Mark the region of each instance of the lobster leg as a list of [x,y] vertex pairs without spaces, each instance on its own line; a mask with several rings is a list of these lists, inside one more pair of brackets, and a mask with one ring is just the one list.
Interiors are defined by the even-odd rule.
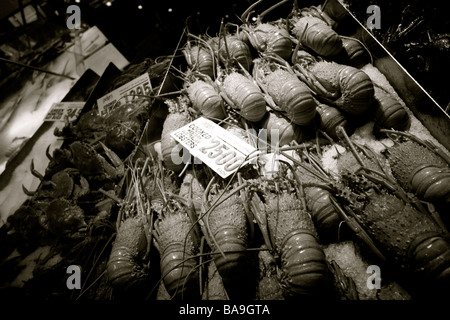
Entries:
[[274,249],[272,244],[272,240],[270,236],[268,231],[267,218],[264,212],[264,208],[261,200],[257,194],[253,194],[251,200],[252,211],[261,231],[266,246],[271,253]]
[[359,238],[375,253],[377,257],[384,261],[388,260],[386,258],[376,246],[372,239],[370,237],[356,220],[355,218],[348,215],[345,212],[334,198],[330,196],[330,200],[338,212],[341,217],[357,236]]
[[336,280],[338,289],[346,300],[359,300],[358,295],[358,293],[356,289],[356,286],[352,278],[346,276],[342,270],[337,263],[333,260],[332,260],[329,265],[332,272],[333,273]]
[[[53,186],[54,187],[56,187],[56,184],[52,181],[45,181],[43,175],[35,169],[34,162],[33,158],[31,161],[30,168],[31,173],[40,180],[42,185],[47,185],[49,184]],[[29,196],[33,196],[37,191],[29,191],[22,183],[22,189],[25,194]]]

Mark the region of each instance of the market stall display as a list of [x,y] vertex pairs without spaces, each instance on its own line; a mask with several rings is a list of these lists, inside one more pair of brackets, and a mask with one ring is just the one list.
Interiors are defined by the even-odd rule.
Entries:
[[[450,155],[448,147],[449,120],[407,73],[381,72],[391,65],[401,66],[375,41],[367,41],[367,31],[336,1],[300,8],[296,1],[289,15],[265,22],[268,11],[292,4],[284,0],[272,8],[263,8],[264,1],[258,1],[242,14],[242,27],[222,24],[217,36],[192,35],[186,26],[172,55],[131,64],[122,71],[110,65],[93,88],[79,117],[53,132],[65,140],[48,155],[50,161],[44,172],[30,166],[30,173],[42,180],[36,190],[23,189],[29,197],[2,227],[2,254],[3,290],[17,288],[25,296],[41,295],[46,298],[89,299],[203,300],[226,299],[300,299],[313,297],[332,300],[419,299],[445,293],[450,268],[448,226]],[[383,273],[382,280],[368,284],[366,269],[375,267]],[[81,267],[81,285],[75,290],[76,282],[66,271],[69,266]],[[248,15],[256,13],[256,18],[251,23]],[[412,155],[422,154],[419,163]],[[26,282],[19,282],[31,271]]]

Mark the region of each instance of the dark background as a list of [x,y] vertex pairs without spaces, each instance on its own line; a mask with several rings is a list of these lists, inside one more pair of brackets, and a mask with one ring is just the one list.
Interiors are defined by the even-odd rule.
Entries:
[[[0,7],[0,44],[13,40],[23,33],[29,34],[35,37],[49,37],[59,36],[57,32],[67,33],[66,20],[66,10],[69,5],[76,4],[81,8],[81,18],[89,26],[97,25],[107,37],[125,56],[132,63],[137,63],[146,58],[155,58],[160,56],[173,54],[182,35],[183,29],[187,26],[190,32],[197,35],[204,34],[215,36],[219,30],[222,21],[240,24],[239,16],[256,0],[192,0],[188,1],[172,0],[112,0],[112,6],[106,6],[107,0],[80,0],[79,4],[73,0],[2,0]],[[445,110],[450,107],[450,92],[446,80],[450,71],[448,60],[450,56],[450,20],[443,1],[433,0],[401,0],[397,1],[379,0],[342,0],[358,20],[364,25],[369,14],[365,11],[369,5],[378,5],[381,10],[381,29],[373,31],[376,37]],[[14,29],[5,17],[19,4],[37,3],[45,8],[47,16],[45,24],[38,22],[19,28]],[[294,6],[292,0],[278,8],[265,18],[268,21],[287,16]],[[255,8],[257,15],[279,0],[265,0]],[[299,7],[323,4],[325,1],[298,0]],[[25,61],[33,65],[46,61],[41,59],[29,59]],[[6,74],[5,65],[0,63],[0,80]],[[142,4],[142,9],[137,8]],[[181,44],[185,43],[185,37]]]

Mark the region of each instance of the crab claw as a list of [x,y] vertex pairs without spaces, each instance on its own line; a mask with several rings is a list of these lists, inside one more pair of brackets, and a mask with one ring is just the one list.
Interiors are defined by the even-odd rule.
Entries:
[[53,157],[50,153],[50,149],[51,145],[50,143],[46,149],[46,152],[45,153],[48,159],[51,161],[53,160]]
[[36,170],[35,171],[34,160],[33,158],[31,161],[30,167],[31,173],[42,181],[44,180],[44,176]]
[[36,170],[35,169],[34,162],[33,158],[31,161],[30,168],[32,174],[38,178],[42,182],[40,183],[46,184],[50,184],[54,187],[56,187],[56,183],[50,180],[51,181],[46,181],[44,180],[44,176],[39,172]]
[[125,171],[124,165],[122,161],[118,155],[113,151],[105,145],[100,140],[99,142],[100,144],[104,150],[107,156],[111,161],[115,168],[114,169],[116,172],[117,176],[123,176]]
[[37,192],[35,191],[29,191],[22,183],[22,189],[24,193],[28,196],[32,196]]

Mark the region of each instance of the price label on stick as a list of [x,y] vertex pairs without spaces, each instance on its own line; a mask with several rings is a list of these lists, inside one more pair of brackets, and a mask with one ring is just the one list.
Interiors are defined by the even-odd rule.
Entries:
[[98,99],[97,102],[100,116],[105,116],[109,115],[111,111],[123,104],[131,102],[135,99],[142,95],[147,95],[151,92],[152,88],[150,80],[148,73],[144,73],[144,74],[140,76],[109,93]]
[[86,102],[61,102],[59,103],[53,103],[43,121],[53,122],[60,121],[65,121],[66,115],[69,121],[73,121],[77,119],[83,108]]
[[237,170],[244,164],[251,161],[250,156],[255,156],[257,149],[213,122],[205,118],[201,117],[178,129],[171,133],[172,137],[188,150],[190,154],[200,160],[223,178],[226,178]]

